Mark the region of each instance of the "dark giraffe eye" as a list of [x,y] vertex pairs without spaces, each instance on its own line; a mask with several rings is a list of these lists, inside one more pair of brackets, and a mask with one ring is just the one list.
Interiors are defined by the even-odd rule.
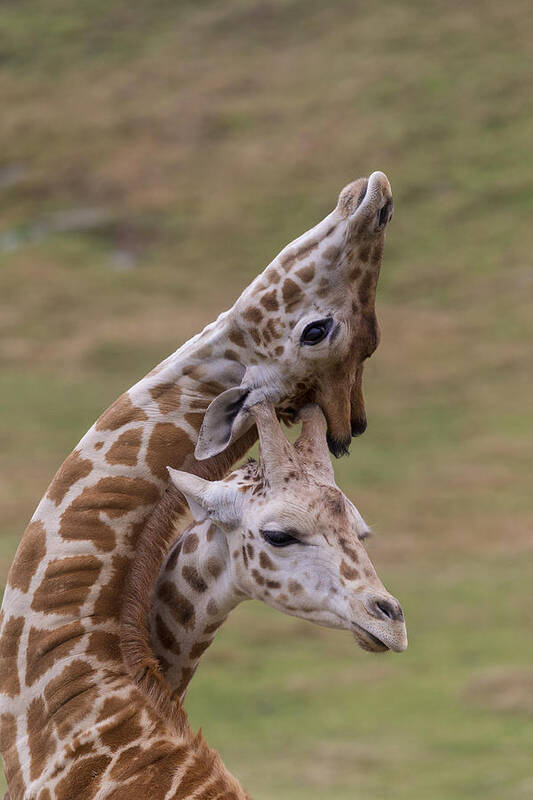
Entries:
[[314,345],[322,341],[330,332],[333,324],[332,318],[327,318],[321,320],[315,321],[308,324],[305,328],[301,336],[300,341],[303,344],[310,345]]
[[262,531],[262,535],[266,542],[275,547],[285,547],[292,544],[296,544],[300,543],[298,539],[283,531],[267,530]]

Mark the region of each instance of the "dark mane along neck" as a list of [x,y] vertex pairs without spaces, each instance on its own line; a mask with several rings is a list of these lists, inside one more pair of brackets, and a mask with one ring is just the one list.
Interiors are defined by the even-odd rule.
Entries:
[[[180,703],[176,701],[165,680],[150,643],[149,616],[155,584],[169,548],[176,537],[175,523],[177,519],[185,514],[186,504],[183,496],[171,485],[156,506],[138,541],[135,558],[127,582],[122,609],[120,634],[122,657],[132,679],[148,698],[160,715],[174,726],[182,736],[188,729],[187,715]],[[256,440],[256,431],[254,427],[223,453],[205,462],[195,462],[189,471],[214,481],[224,476],[235,462],[243,456]]]

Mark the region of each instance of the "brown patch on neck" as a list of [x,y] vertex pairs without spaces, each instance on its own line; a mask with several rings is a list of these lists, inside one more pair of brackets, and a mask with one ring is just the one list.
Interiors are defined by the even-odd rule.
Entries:
[[153,429],[148,444],[146,462],[152,473],[167,483],[168,475],[167,466],[178,468],[183,465],[184,460],[188,453],[192,453],[194,445],[189,436],[179,427],[172,423],[157,423]]
[[[26,788],[22,777],[18,755],[17,746],[17,722],[14,715],[5,713],[0,716],[0,749],[3,758],[6,778],[11,788],[14,797],[24,797]],[[11,796],[8,791],[4,797],[4,800],[11,800]]]
[[47,672],[56,662],[67,657],[74,646],[84,635],[84,627],[78,619],[55,628],[49,629],[39,629],[32,626],[29,631],[26,661],[26,671],[25,678],[26,684],[30,686]]
[[27,712],[28,746],[30,754],[30,779],[33,781],[39,777],[51,757],[54,753],[57,747],[57,743],[55,737],[50,729],[51,723],[42,697],[37,697],[30,702]]
[[11,617],[6,621],[0,642],[0,661],[2,664],[2,669],[0,675],[0,692],[14,698],[20,692],[20,684],[18,674],[18,663],[17,663],[20,641],[25,621],[24,617]]
[[105,552],[109,552],[115,548],[116,539],[114,529],[100,518],[102,511],[112,518],[118,518],[142,506],[152,507],[160,498],[160,491],[158,487],[142,478],[117,476],[101,478],[94,486],[86,487],[62,514],[59,533],[64,539],[75,540],[92,541],[97,548]]
[[95,429],[99,431],[116,430],[125,425],[137,421],[145,421],[149,418],[143,409],[133,405],[127,393],[121,396],[100,416],[95,425]]
[[138,454],[141,446],[142,438],[142,427],[137,428],[129,429],[122,433],[109,449],[105,456],[107,462],[114,465],[137,466]]
[[16,557],[9,572],[8,579],[9,585],[25,592],[28,591],[32,578],[46,553],[46,534],[42,522],[38,521],[33,521],[28,526],[19,546]]
[[237,329],[231,329],[228,335],[228,339],[235,345],[245,349],[246,343],[244,335],[241,330]]
[[65,461],[54,478],[48,490],[47,497],[54,502],[57,506],[61,503],[69,489],[76,483],[83,478],[89,475],[93,467],[91,460],[81,458],[79,451],[75,450]]
[[182,396],[182,392],[180,386],[174,382],[166,382],[153,387],[150,391],[151,396],[157,404],[159,411],[163,414],[169,413],[179,407]]

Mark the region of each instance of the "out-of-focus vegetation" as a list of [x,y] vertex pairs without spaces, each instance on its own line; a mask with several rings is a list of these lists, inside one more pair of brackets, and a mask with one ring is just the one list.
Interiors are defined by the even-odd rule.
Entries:
[[403,656],[373,657],[358,650],[346,634],[321,630],[250,603],[232,615],[193,682],[188,701],[191,716],[257,800],[339,798],[386,800],[519,800],[533,796],[532,490],[531,380],[533,207],[531,83],[533,16],[526,0],[496,0],[377,3],[305,0],[207,2],[21,1],[2,6],[0,169],[0,508],[0,552],[3,577],[27,520],[56,468],[103,408],[160,359],[226,308],[283,245],[331,210],[344,183],[378,168],[388,173],[395,193],[395,217],[389,231],[378,304],[383,342],[365,372],[369,430],[336,467],[339,481],[377,533],[369,546],[375,565],[406,611],[411,647]]

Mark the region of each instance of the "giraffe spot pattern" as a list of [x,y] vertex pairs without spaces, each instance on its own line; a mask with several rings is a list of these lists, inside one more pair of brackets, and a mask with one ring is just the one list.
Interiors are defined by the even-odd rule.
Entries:
[[29,631],[26,658],[26,683],[29,687],[57,663],[56,662],[68,656],[74,646],[84,635],[84,628],[80,620],[76,620],[51,629],[42,629],[32,626]]
[[305,283],[310,283],[313,279],[315,275],[315,268],[314,264],[310,264],[303,267],[296,271],[296,275]]
[[216,758],[216,754],[206,748],[200,748],[199,752],[194,753],[192,760],[187,764],[187,768],[174,796],[173,800],[187,800],[195,794],[207,781],[212,775]]
[[242,315],[244,319],[255,324],[259,324],[263,319],[263,315],[262,311],[258,308],[254,306],[250,306],[244,311]]
[[85,800],[93,800],[98,792],[100,787],[101,779],[104,771],[112,759],[107,755],[103,754],[85,758],[80,761],[75,763],[70,769],[65,777],[60,780],[57,785],[55,791],[56,800],[71,800],[74,798],[82,798]]
[[114,751],[123,746],[134,742],[140,738],[143,733],[143,728],[141,720],[142,708],[138,708],[135,704],[128,702],[117,716],[112,719],[100,733],[100,739],[103,745],[110,748]]
[[354,548],[350,546],[347,540],[342,536],[339,541],[341,548],[348,557],[355,563],[359,563],[359,556],[357,552]]
[[210,624],[204,627],[204,634],[206,635],[210,635],[215,633],[218,629],[222,623],[218,621]]
[[57,746],[56,740],[51,730],[50,721],[43,698],[38,696],[30,702],[26,713],[28,736],[28,745],[30,756],[30,778],[33,782],[40,776],[48,761],[56,750]]
[[58,506],[62,501],[70,488],[80,480],[89,475],[93,467],[92,461],[81,457],[79,451],[75,450],[65,461],[52,481],[46,496]]
[[182,390],[176,382],[168,382],[157,385],[150,390],[150,395],[156,403],[159,410],[163,415],[174,411],[180,405],[182,397]]
[[220,575],[223,569],[223,565],[219,560],[214,557],[209,557],[207,561],[207,569],[210,575],[216,580]]
[[114,465],[135,466],[138,460],[138,455],[142,441],[142,427],[125,430],[108,450],[105,456],[107,462]]
[[272,570],[273,571],[277,569],[276,565],[272,561],[268,555],[263,551],[260,553],[259,560],[260,566],[264,569]]
[[303,296],[302,290],[298,284],[290,278],[286,278],[282,287],[282,294],[285,305],[286,312],[289,313],[301,300]]
[[208,587],[207,584],[198,571],[194,566],[184,565],[182,569],[182,574],[185,580],[192,589],[198,593],[202,593],[206,591]]
[[262,586],[266,583],[264,578],[258,570],[254,568],[251,573],[254,579],[258,585]]
[[103,630],[98,630],[91,633],[87,650],[87,655],[94,655],[99,661],[103,663],[111,661],[115,663],[121,661],[120,637],[116,634]]
[[6,779],[15,797],[24,797],[25,791],[25,785],[21,773],[20,764],[16,747],[17,743],[17,723],[14,714],[2,714],[0,717],[0,748],[3,759]]
[[194,660],[199,659],[205,651],[210,645],[212,640],[207,640],[209,641],[204,641],[196,642],[192,647],[189,654],[189,659]]
[[6,620],[2,636],[0,640],[0,662],[2,666],[0,673],[0,692],[11,697],[16,696],[20,690],[20,684],[18,674],[18,667],[17,662],[20,644],[20,640],[24,626],[25,621],[24,617],[11,617]]
[[[186,758],[188,752],[186,747],[177,747],[168,742],[156,742],[150,747],[143,747],[139,744],[128,747],[120,754],[111,770],[110,775],[115,781],[120,782],[128,781],[137,774],[146,772],[156,763],[171,756],[176,756],[175,767],[182,763]],[[111,797],[115,800],[124,796],[112,793]],[[127,796],[131,798],[131,794]]]
[[184,418],[189,425],[198,433],[203,422],[204,416],[204,411],[200,412],[189,412],[184,414]]
[[242,331],[238,329],[234,328],[229,332],[228,336],[229,340],[235,345],[241,348],[245,348],[246,344],[246,341]]
[[117,518],[144,505],[151,506],[160,498],[160,491],[154,484],[142,478],[133,478],[122,476],[104,477],[93,486],[85,488],[63,513],[61,517],[60,534],[65,540],[91,540],[97,548],[108,553],[116,547],[115,533],[112,527],[101,519],[101,513],[105,512],[110,518]]
[[348,580],[355,580],[360,577],[359,571],[355,567],[351,567],[345,562],[347,561],[342,560],[340,568],[340,574]]
[[194,626],[195,612],[193,604],[182,594],[177,589],[174,584],[168,581],[164,581],[160,586],[158,592],[158,597],[166,604],[177,623],[186,628],[191,628]]
[[164,648],[175,655],[179,656],[181,651],[180,645],[179,644],[170,628],[168,627],[161,616],[158,613],[155,618],[155,631],[158,639]]
[[199,538],[197,534],[193,533],[189,533],[184,539],[183,544],[183,553],[188,554],[192,553],[196,551],[199,543]]
[[129,573],[131,561],[128,557],[116,554],[112,558],[112,573],[108,582],[102,586],[94,605],[94,613],[95,617],[104,619],[109,618],[119,619],[120,615],[125,588],[126,583]]
[[22,591],[27,592],[30,586],[31,580],[44,557],[46,553],[46,536],[43,524],[39,521],[33,521],[28,526],[21,542],[18,548],[16,556],[8,575],[8,582],[11,587],[20,589]]
[[114,431],[132,422],[142,421],[146,421],[148,417],[145,411],[141,408],[135,406],[130,399],[127,392],[118,398],[101,416],[97,421],[94,428],[99,431]]
[[44,613],[71,614],[76,614],[86,600],[93,585],[98,579],[102,566],[102,560],[92,555],[81,555],[54,560],[49,563],[39,587],[35,591],[31,605],[32,610]]
[[167,465],[175,468],[181,466],[185,454],[192,451],[193,445],[188,435],[179,427],[171,423],[157,423],[154,427],[149,440],[146,461],[147,465],[153,474],[167,483],[168,479]]
[[279,305],[277,298],[277,293],[275,289],[273,291],[267,292],[261,297],[260,302],[267,311],[278,311]]
[[83,721],[93,706],[99,694],[92,668],[89,663],[81,659],[75,659],[70,663],[54,678],[47,685],[44,692],[47,707],[48,717],[53,721],[60,739],[64,738],[71,732],[75,725]]

